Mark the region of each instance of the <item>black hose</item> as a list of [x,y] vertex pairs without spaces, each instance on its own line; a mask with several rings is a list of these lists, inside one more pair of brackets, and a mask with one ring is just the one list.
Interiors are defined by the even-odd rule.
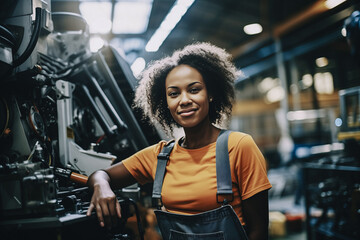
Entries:
[[0,35],[0,42],[6,45],[6,46],[10,46],[12,49],[15,45],[12,41],[5,37]]
[[16,46],[15,45],[15,41],[16,42],[15,38],[11,31],[8,30],[5,26],[1,25],[0,26],[0,42],[6,42],[4,43],[12,47]]
[[29,44],[25,50],[22,54],[22,55],[17,58],[17,59],[13,61],[13,67],[16,67],[25,62],[28,57],[30,56],[34,49],[37,43],[41,28],[42,18],[42,9],[40,8],[36,8],[36,18],[35,18],[33,34],[29,42]]

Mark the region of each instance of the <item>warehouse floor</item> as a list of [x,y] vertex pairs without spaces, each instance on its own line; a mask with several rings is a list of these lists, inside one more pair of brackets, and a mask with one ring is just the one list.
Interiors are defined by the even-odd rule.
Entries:
[[[271,240],[306,240],[305,219],[305,210],[304,206],[302,202],[298,205],[294,205],[294,196],[290,195],[291,196],[282,197],[270,198],[269,202],[270,218],[270,227],[269,231]],[[282,214],[286,219],[285,223],[281,224],[277,219],[272,217],[273,212],[274,213]],[[290,219],[297,219],[294,221],[288,220]],[[277,214],[274,215],[278,216]]]

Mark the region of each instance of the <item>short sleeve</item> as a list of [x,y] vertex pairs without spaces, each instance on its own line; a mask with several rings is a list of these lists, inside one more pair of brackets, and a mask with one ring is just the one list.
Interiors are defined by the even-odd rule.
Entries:
[[260,192],[271,188],[271,185],[268,179],[267,174],[266,162],[263,155],[251,136],[247,134],[239,133],[234,133],[230,141],[229,145],[231,145],[229,153],[233,156],[234,160],[234,168],[236,177],[236,181],[238,181],[239,189],[242,200],[247,199]]
[[132,176],[136,179],[138,183],[143,184],[151,182],[154,180],[157,164],[157,156],[165,143],[165,141],[161,141],[154,145],[148,147],[123,160],[122,162],[127,170],[129,171]]

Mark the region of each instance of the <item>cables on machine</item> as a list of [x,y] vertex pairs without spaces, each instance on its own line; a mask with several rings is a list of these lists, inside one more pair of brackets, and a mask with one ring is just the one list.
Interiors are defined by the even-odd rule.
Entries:
[[40,8],[36,8],[35,15],[35,19],[33,33],[28,45],[24,52],[16,59],[13,62],[13,67],[16,67],[20,65],[25,62],[28,57],[30,56],[34,49],[36,45],[40,34],[42,19],[42,11],[44,11]]

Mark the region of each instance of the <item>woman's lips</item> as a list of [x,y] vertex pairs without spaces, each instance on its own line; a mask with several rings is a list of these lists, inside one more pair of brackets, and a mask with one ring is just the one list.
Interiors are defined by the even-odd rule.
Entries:
[[186,117],[190,116],[194,114],[196,110],[195,109],[192,109],[188,110],[179,112],[179,115],[185,117]]

